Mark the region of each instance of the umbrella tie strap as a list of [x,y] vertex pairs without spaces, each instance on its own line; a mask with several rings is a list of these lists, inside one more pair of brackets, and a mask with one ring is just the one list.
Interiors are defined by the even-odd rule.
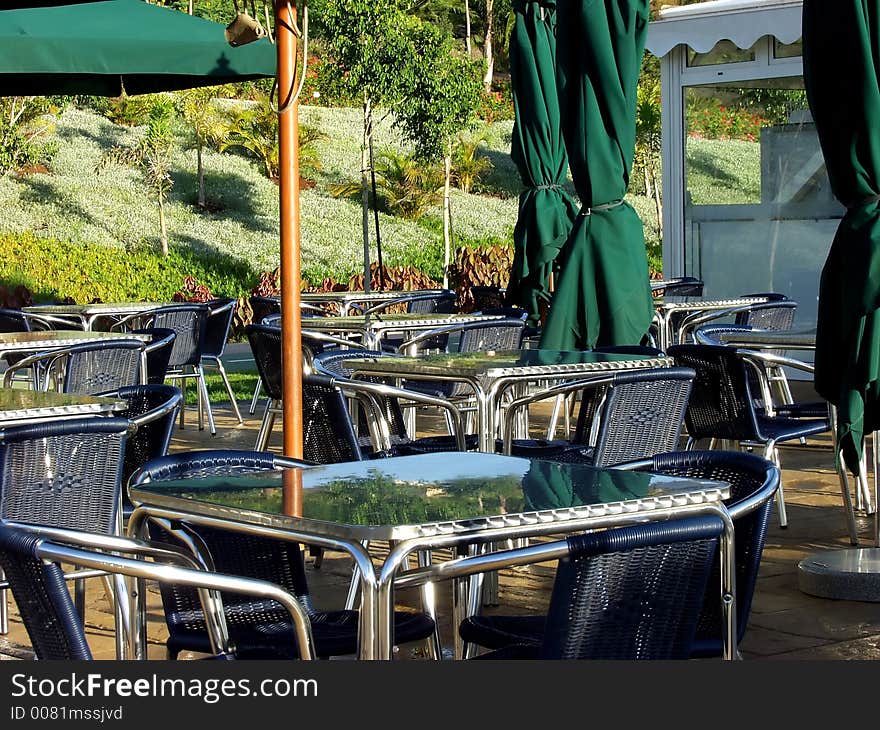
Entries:
[[609,210],[623,205],[624,201],[623,199],[619,199],[606,203],[583,208],[578,215],[583,216],[590,216],[594,212],[600,212]]
[[873,204],[880,202],[880,195],[874,195],[846,204],[847,210],[853,210],[859,208],[866,207]]
[[535,185],[530,189],[537,190],[557,190],[562,189],[562,185],[558,184],[549,184],[545,185]]

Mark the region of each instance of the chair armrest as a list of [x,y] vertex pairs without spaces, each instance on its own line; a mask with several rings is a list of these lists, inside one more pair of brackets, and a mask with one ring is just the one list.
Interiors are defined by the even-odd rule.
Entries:
[[362,343],[321,332],[302,328],[301,335],[324,343],[333,344],[352,349],[369,349]]
[[418,352],[418,345],[427,340],[440,336],[496,325],[506,325],[515,326],[522,325],[522,320],[500,317],[493,319],[480,320],[449,325],[440,326],[423,332],[407,340],[396,349],[398,353],[415,356]]
[[[389,385],[376,383],[369,383],[357,380],[342,380],[333,378],[334,383],[345,392],[356,395],[363,394],[368,394],[372,396],[389,397],[442,408],[449,413],[452,423],[457,447],[460,452],[466,450],[462,420],[460,410],[452,403],[445,399]],[[385,421],[384,413],[381,420]]]
[[62,360],[67,356],[68,350],[52,350],[38,353],[28,356],[9,367],[4,373],[3,388],[10,388],[15,375],[18,371],[28,369],[39,364],[46,363],[46,369],[44,373],[44,383],[41,389],[46,390],[48,385],[49,374],[54,368],[57,361]]
[[119,319],[110,326],[110,331],[128,331],[130,323],[137,322],[135,329],[145,328],[151,326],[151,319],[154,315],[154,310],[147,310],[133,313]]
[[296,633],[301,657],[307,659],[314,659],[314,645],[309,618],[304,607],[294,595],[277,585],[261,580],[199,570],[175,565],[152,562],[82,548],[62,542],[41,542],[37,550],[40,559],[134,578],[153,580],[187,586],[198,589],[213,647],[220,653],[228,653],[230,645],[222,614],[211,616],[214,611],[222,611],[222,606],[211,602],[208,591],[224,591],[273,600],[283,605],[289,614]]
[[510,454],[514,422],[514,417],[517,411],[539,401],[560,396],[566,396],[574,392],[578,392],[588,389],[598,388],[613,383],[614,375],[594,379],[575,381],[566,381],[510,401],[505,408],[502,434],[503,440],[503,453]]

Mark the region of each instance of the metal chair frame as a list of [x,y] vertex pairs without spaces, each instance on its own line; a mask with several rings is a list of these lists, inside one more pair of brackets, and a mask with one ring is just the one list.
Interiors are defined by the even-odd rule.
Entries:
[[[222,337],[217,340],[221,347],[209,352],[203,349],[200,365],[204,368],[212,368],[218,370],[230,401],[231,407],[239,424],[244,423],[230,382],[222,360],[238,301],[233,298],[227,298],[208,302],[209,315],[206,325],[206,341],[208,337],[208,331],[215,322],[223,322],[223,320],[214,318],[225,318],[225,326]],[[224,324],[219,324],[216,332],[220,332]]]

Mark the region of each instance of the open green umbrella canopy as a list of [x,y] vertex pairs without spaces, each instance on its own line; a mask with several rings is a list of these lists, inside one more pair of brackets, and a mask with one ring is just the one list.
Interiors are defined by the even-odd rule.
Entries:
[[577,214],[577,204],[562,187],[566,180],[568,165],[562,133],[556,67],[556,0],[514,0],[515,21],[509,51],[515,118],[511,155],[519,170],[525,189],[520,195],[518,219],[514,231],[515,254],[507,293],[507,302],[524,307],[535,321],[539,317],[539,300],[549,301],[548,282],[553,262],[567,239]]
[[560,276],[541,342],[541,348],[565,350],[613,344],[638,344],[649,328],[653,313],[643,229],[637,214],[624,200],[634,153],[636,130],[636,93],[649,16],[649,0],[559,0],[557,61],[560,84],[562,126],[574,184],[584,206],[559,257]]
[[838,447],[850,470],[857,471],[865,434],[880,427],[880,220],[880,23],[880,2],[876,0],[837,0],[831,9],[824,0],[805,0],[803,10],[804,74],[807,94],[835,196],[848,208],[838,228],[821,275],[819,297],[815,361],[815,383],[818,393],[839,408]]
[[98,1],[0,11],[0,95],[92,94],[117,97],[123,91],[134,94],[190,88],[275,76],[277,51],[268,41],[262,40],[236,48],[229,46],[225,39],[223,25],[137,0],[104,0]]

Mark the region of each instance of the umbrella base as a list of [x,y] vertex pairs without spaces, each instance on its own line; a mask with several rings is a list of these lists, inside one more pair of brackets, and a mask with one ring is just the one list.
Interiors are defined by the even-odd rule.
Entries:
[[815,552],[802,560],[798,566],[798,578],[800,590],[807,594],[825,598],[871,602],[880,602],[880,548],[851,548]]

